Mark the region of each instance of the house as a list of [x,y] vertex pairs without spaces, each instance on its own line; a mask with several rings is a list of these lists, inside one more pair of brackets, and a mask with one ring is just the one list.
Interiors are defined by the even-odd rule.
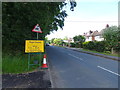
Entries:
[[94,40],[99,41],[103,41],[104,39],[102,36],[102,31],[98,32],[98,30],[94,31],[91,31],[90,29],[90,31],[83,34],[83,35],[86,39],[86,41],[96,41]]
[[73,38],[69,38],[66,40],[62,40],[67,43],[71,43],[74,42]]
[[63,46],[69,46],[70,48],[71,44],[69,44],[74,42],[73,38],[67,38],[67,40],[64,40],[62,41],[68,43],[68,45],[63,44]]

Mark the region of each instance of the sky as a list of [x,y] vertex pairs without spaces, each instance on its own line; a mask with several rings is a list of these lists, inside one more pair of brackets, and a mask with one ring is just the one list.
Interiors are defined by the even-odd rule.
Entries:
[[63,30],[62,31],[59,27],[58,31],[51,32],[51,34],[47,36],[49,40],[53,38],[61,38],[63,39],[65,37],[72,38],[77,35],[84,35],[82,34],[90,31],[88,30],[96,31],[96,30],[100,31],[105,28],[106,24],[109,24],[109,26],[114,26],[114,25],[118,26],[118,4],[119,0],[74,0],[77,2],[77,6],[74,9],[74,11],[70,11],[70,5],[68,1],[68,0],[65,1],[69,4],[68,5],[64,7],[64,9],[68,15],[65,19]]

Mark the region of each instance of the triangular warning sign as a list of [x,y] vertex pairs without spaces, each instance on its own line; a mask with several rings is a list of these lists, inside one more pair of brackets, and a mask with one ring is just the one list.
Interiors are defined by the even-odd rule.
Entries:
[[41,29],[38,23],[33,29],[32,32],[42,33]]

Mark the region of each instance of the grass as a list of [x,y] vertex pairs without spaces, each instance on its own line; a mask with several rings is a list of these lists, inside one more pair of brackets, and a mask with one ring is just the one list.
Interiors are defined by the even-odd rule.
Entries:
[[[95,53],[104,54],[105,55],[114,56],[118,57],[118,54],[112,54],[103,52],[99,52],[91,50],[86,49],[82,49],[83,51],[87,51]],[[120,56],[119,55],[119,57],[120,57]]]
[[[5,54],[3,52],[2,63],[2,72],[3,74],[10,73],[24,73],[32,71],[36,69],[36,67],[37,69],[39,65],[30,66],[30,68],[28,71],[28,54],[22,54],[20,53],[15,55],[7,54],[9,53]],[[41,65],[42,55],[38,54],[40,55],[31,55],[31,59],[30,63],[32,64],[34,60],[40,60],[40,63]]]
[[[99,52],[91,50],[85,49],[82,48],[83,51],[86,51],[96,53],[107,55],[112,56],[120,57],[118,54],[112,54],[105,52],[107,53],[103,52]],[[63,46],[58,46],[61,47],[66,48]],[[80,48],[80,50],[81,50],[81,49]]]

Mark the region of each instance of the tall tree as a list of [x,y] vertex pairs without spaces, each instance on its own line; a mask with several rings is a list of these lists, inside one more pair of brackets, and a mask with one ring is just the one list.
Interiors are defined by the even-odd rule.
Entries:
[[31,31],[34,27],[36,24],[40,24],[40,26],[43,32],[42,34],[39,34],[39,39],[44,39],[46,35],[50,33],[50,31],[54,31],[55,29],[57,32],[58,27],[63,28],[64,24],[64,20],[66,16],[67,16],[66,11],[62,10],[63,8],[66,4],[63,2],[53,2],[55,3],[49,2],[3,2],[2,5],[2,12],[3,16],[2,21],[2,26],[3,33],[2,31],[3,39],[3,48],[10,47],[8,48],[20,49],[21,51],[21,46],[24,46],[24,43],[26,39],[36,39],[36,33]]
[[120,36],[120,28],[119,30],[117,26],[110,26],[112,27],[107,27],[104,29],[103,30],[103,36],[105,40],[107,43],[108,48],[110,48],[113,54],[113,49],[117,47],[115,46],[119,43],[117,42],[120,42],[120,38],[119,40]]
[[73,37],[75,43],[80,45],[80,47],[82,47],[82,43],[85,42],[85,37],[81,35],[76,35],[78,36]]
[[58,45],[62,45],[63,41],[61,38],[58,38],[54,39],[53,43],[54,41],[54,44]]

